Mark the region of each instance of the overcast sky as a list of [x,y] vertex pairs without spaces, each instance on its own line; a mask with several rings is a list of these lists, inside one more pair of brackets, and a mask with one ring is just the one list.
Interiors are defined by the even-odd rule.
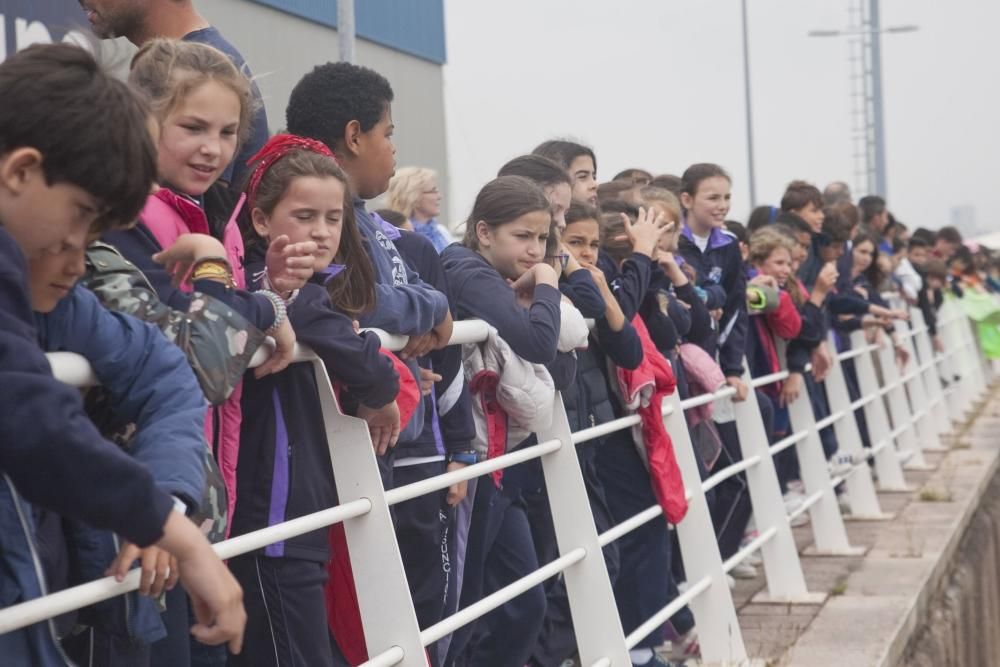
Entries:
[[[744,219],[749,212],[739,0],[504,0],[445,0],[449,63],[445,66],[445,86],[451,182],[450,221],[464,220],[479,187],[492,177],[503,162],[554,136],[571,136],[595,147],[601,181],[630,166],[679,174],[692,162],[715,161],[728,168],[734,179],[733,218]],[[882,0],[882,27],[917,24],[920,32],[882,37],[889,204],[899,218],[913,226],[938,227],[949,223],[952,206],[973,206],[979,231],[1000,230],[995,193],[998,187],[1000,75],[1000,2],[992,0]],[[821,186],[832,179],[854,180],[851,141],[851,108],[847,38],[807,38],[809,29],[848,27],[848,0],[749,0],[750,51],[758,203],[777,203],[787,181],[802,177]]]

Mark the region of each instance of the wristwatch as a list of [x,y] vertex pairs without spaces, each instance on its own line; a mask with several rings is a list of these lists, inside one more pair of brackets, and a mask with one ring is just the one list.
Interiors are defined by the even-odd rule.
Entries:
[[478,453],[474,451],[465,451],[461,452],[453,452],[448,455],[448,461],[461,463],[467,465],[472,465],[478,463]]

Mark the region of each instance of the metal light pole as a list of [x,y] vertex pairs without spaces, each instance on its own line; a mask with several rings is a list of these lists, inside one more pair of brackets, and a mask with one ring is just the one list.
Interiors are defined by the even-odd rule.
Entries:
[[742,18],[743,57],[745,96],[746,136],[750,199],[751,209],[756,207],[756,186],[753,132],[752,107],[749,55],[748,21],[747,16],[747,0],[741,0]]
[[874,145],[874,165],[876,194],[887,199],[887,187],[884,126],[881,50],[880,17],[879,0],[869,0],[869,23],[870,39],[869,46],[870,52],[872,103],[872,137]]
[[862,111],[863,116],[866,148],[865,155],[866,170],[870,179],[865,188],[872,191],[867,194],[877,194],[887,199],[887,177],[884,120],[884,101],[882,81],[881,42],[881,33],[905,33],[920,30],[916,25],[898,26],[883,29],[881,25],[879,0],[868,0],[867,20],[859,10],[858,25],[842,30],[812,30],[807,35],[814,37],[860,36],[864,53],[862,58],[861,75],[864,79]]
[[340,61],[351,63],[355,63],[355,5],[354,0],[337,0],[337,26],[339,53]]

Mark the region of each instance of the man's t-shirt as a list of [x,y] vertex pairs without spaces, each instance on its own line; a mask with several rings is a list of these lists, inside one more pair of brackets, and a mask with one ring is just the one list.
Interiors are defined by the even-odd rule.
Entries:
[[218,49],[228,55],[234,63],[251,81],[252,93],[257,109],[252,117],[250,131],[245,142],[230,165],[221,177],[236,188],[241,188],[247,169],[246,163],[267,141],[269,134],[266,112],[258,86],[254,81],[252,72],[242,56],[236,48],[224,38],[216,28],[211,26],[186,34],[182,40],[202,43]]

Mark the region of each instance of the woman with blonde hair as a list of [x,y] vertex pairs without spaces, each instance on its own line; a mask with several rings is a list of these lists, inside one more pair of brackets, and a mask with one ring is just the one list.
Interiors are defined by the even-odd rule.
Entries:
[[437,221],[441,208],[441,195],[437,185],[437,173],[429,168],[417,167],[406,167],[397,171],[390,182],[387,194],[387,207],[405,215],[415,231],[427,237],[439,253],[452,242],[449,232]]

